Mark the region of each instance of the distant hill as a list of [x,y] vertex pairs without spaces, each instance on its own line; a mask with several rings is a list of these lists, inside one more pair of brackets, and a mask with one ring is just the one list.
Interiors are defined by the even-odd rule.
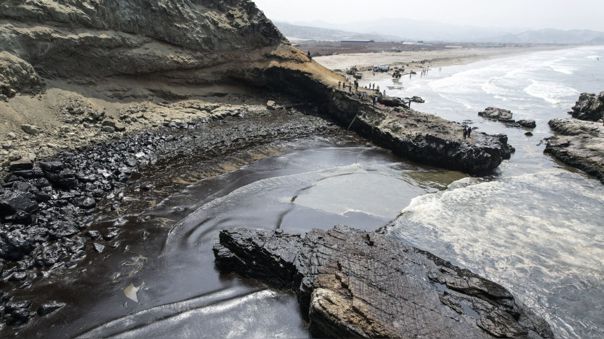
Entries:
[[284,35],[291,40],[306,40],[329,41],[356,40],[392,41],[400,41],[402,40],[399,36],[368,33],[358,33],[335,29],[298,25],[282,22],[274,22],[275,24]]
[[402,40],[415,41],[419,40],[430,41],[469,42],[481,41],[488,37],[504,35],[511,32],[505,30],[468,26],[463,26],[401,18],[392,19],[386,17],[385,19],[339,24],[328,23],[324,22],[300,23],[301,26],[349,32],[359,32],[355,34],[371,33],[374,35],[397,37],[398,41]]
[[494,28],[445,24],[436,22],[402,19],[385,19],[343,24],[337,24],[321,22],[295,24],[276,22],[277,27],[288,37],[297,39],[334,41],[343,40],[367,40],[384,41],[421,40],[428,41],[498,43],[534,43],[557,44],[604,44],[604,32],[588,30],[567,30],[549,29],[531,30]]
[[492,37],[492,42],[510,43],[536,43],[559,44],[604,44],[604,32],[593,31],[589,30],[568,30],[546,29],[536,30],[527,31],[516,34],[509,34],[493,38]]

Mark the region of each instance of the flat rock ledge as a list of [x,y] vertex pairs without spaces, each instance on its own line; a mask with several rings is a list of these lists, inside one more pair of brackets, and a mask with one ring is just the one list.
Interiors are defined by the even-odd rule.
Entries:
[[381,146],[389,149],[399,156],[421,163],[480,175],[495,170],[505,159],[509,159],[515,150],[508,142],[507,136],[502,134],[492,135],[476,131],[469,139],[463,139],[463,125],[446,120],[433,115],[420,112],[410,109],[404,109],[376,107],[352,94],[334,91],[329,109],[330,114],[343,125],[347,124],[359,134]]
[[486,119],[498,121],[505,123],[509,127],[515,127],[520,128],[533,129],[537,127],[535,120],[513,120],[513,113],[509,110],[493,107],[489,107],[482,111],[477,114]]
[[550,128],[555,132],[555,136],[548,138],[545,152],[568,165],[578,168],[597,178],[604,184],[604,125],[600,122],[583,121],[576,119],[554,119],[549,122]]
[[303,235],[292,235],[275,232],[245,229],[225,230],[220,233],[220,241],[214,247],[217,267],[224,272],[235,272],[261,280],[275,287],[293,290],[297,294],[303,315],[308,317],[311,334],[318,337],[461,338],[554,338],[550,328],[546,322],[518,303],[506,289],[467,270],[459,268],[431,254],[379,233],[361,231],[342,226],[337,226],[329,231],[316,230]]

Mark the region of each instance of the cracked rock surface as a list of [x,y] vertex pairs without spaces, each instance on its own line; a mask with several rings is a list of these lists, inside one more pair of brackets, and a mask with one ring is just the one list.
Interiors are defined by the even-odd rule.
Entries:
[[303,235],[294,235],[246,229],[225,230],[220,233],[220,241],[214,248],[217,267],[223,272],[235,272],[261,280],[275,287],[293,290],[297,295],[303,314],[308,316],[311,334],[321,337],[460,338],[554,338],[549,325],[515,300],[511,293],[501,286],[464,269],[455,266],[429,253],[379,233],[361,231],[342,226],[326,231],[316,230]]

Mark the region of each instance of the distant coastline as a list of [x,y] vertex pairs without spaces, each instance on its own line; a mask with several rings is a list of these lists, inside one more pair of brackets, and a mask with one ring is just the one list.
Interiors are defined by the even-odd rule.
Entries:
[[362,68],[377,65],[387,64],[393,66],[405,66],[410,70],[417,70],[426,67],[442,67],[469,63],[485,59],[489,59],[546,50],[551,50],[571,48],[571,46],[556,45],[552,46],[544,45],[534,45],[536,46],[508,47],[473,47],[445,48],[437,47],[432,49],[427,47],[423,49],[391,52],[368,52],[336,53],[331,55],[314,57],[315,61],[332,70],[344,70],[354,66]]

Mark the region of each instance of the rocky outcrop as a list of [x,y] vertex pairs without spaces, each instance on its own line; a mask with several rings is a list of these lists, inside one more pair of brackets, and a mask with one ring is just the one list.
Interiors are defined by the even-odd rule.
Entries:
[[530,129],[533,129],[537,127],[535,120],[527,119],[523,120],[520,120],[516,121],[517,124],[522,127]]
[[365,92],[354,92],[338,89],[337,83],[332,87],[330,80],[323,77],[323,71],[311,72],[299,68],[285,69],[281,67],[271,67],[263,70],[257,70],[245,77],[254,79],[254,83],[279,91],[283,91],[300,100],[313,100],[323,113],[344,127],[354,131],[381,146],[389,149],[400,156],[419,162],[475,174],[481,174],[492,171],[499,166],[504,159],[509,159],[515,149],[507,143],[506,135],[489,135],[482,133],[475,133],[472,138],[463,139],[463,127],[459,124],[428,114],[418,112],[409,108],[374,105]]
[[463,126],[432,115],[419,112],[409,109],[377,109],[369,103],[359,100],[354,96],[344,92],[335,92],[328,107],[330,114],[340,120],[344,125],[349,123],[358,133],[401,156],[420,162],[451,169],[477,174],[488,172],[498,167],[504,159],[509,159],[514,150],[507,142],[507,135],[490,135],[483,133],[475,133],[471,139],[463,139]]
[[379,233],[359,231],[345,227],[337,227],[328,231],[313,231],[305,235],[290,235],[272,232],[241,229],[221,231],[219,243],[214,247],[217,267],[223,272],[236,272],[259,279],[276,287],[290,289],[297,293],[303,314],[308,317],[311,333],[318,337],[376,337],[399,338],[425,337],[434,338],[554,338],[547,323],[519,304],[505,288],[449,263],[433,255]]
[[577,119],[589,121],[597,121],[604,118],[604,92],[602,92],[598,95],[589,93],[582,93],[579,98],[577,102],[570,113],[572,117]]
[[517,121],[513,119],[513,113],[509,110],[493,107],[489,107],[482,111],[477,114],[484,118],[492,120],[499,121],[504,123],[510,127],[520,127],[530,129],[536,128],[536,122],[533,120],[519,120]]
[[545,151],[564,163],[582,170],[589,174],[594,176],[604,183],[604,126],[599,122],[584,121],[576,119],[554,119],[548,123],[556,135],[548,139]]
[[2,51],[0,54],[0,100],[14,97],[18,92],[29,93],[36,93],[41,89],[42,83],[41,79],[31,65],[25,61],[9,53]]
[[478,113],[479,116],[489,119],[504,122],[514,122],[513,118],[513,114],[511,111],[504,109],[493,107],[489,107],[485,109],[485,110]]

